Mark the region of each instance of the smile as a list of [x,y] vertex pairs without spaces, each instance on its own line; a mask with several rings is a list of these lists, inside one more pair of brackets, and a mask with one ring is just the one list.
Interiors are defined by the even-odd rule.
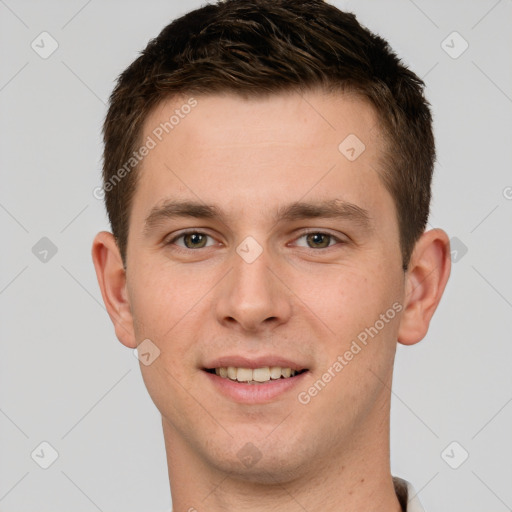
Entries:
[[218,363],[213,367],[204,367],[202,373],[216,392],[228,399],[237,403],[246,405],[267,404],[279,399],[291,399],[295,397],[294,391],[304,388],[303,380],[310,371],[297,365],[293,368],[289,366],[277,366],[277,361],[272,365],[265,366],[263,362],[236,366],[226,365],[226,363]]
[[272,381],[270,380],[286,379],[301,373],[307,370],[297,371],[288,367],[272,366],[267,366],[252,369],[248,368],[228,366],[229,367],[219,367],[206,370],[209,371],[208,372],[229,380],[241,383],[252,384],[262,384]]

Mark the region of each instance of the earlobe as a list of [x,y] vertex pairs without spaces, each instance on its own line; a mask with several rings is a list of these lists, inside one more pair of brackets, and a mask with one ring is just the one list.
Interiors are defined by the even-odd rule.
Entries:
[[133,320],[126,287],[126,274],[120,253],[113,235],[108,232],[100,232],[95,237],[92,249],[92,256],[98,281],[107,311],[114,325],[116,335],[120,342],[129,348],[136,348],[136,343],[133,326]]
[[404,304],[404,311],[400,323],[398,335],[398,341],[405,345],[412,345],[422,340],[427,333],[431,319],[440,301],[450,274],[451,266],[450,243],[447,235],[442,229],[433,229],[423,234],[417,242],[414,249],[406,276],[406,286]]

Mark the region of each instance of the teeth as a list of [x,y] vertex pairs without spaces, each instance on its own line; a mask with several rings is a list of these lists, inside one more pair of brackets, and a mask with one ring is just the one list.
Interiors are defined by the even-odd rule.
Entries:
[[252,370],[252,380],[259,382],[264,382],[269,381],[271,377],[269,367],[263,367],[265,368],[260,368]]
[[283,368],[282,367],[281,372],[282,377],[287,378],[291,376],[291,369],[289,368]]
[[249,382],[254,379],[253,378],[253,371],[250,369],[243,368],[239,368],[237,369],[236,380],[239,382]]
[[273,366],[274,367],[270,367],[270,375],[271,379],[279,379],[281,376],[281,367],[277,367]]
[[275,367],[277,366],[267,367],[269,366],[255,369],[231,367],[225,367],[215,368],[216,375],[235,381],[248,383],[249,382],[256,382],[261,383],[276,379],[293,377],[298,372],[289,368]]

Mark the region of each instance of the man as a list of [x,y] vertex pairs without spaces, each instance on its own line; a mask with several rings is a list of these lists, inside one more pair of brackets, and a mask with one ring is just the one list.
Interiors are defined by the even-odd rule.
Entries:
[[104,191],[113,233],[100,232],[94,241],[93,258],[104,301],[121,343],[138,350],[144,381],[162,419],[174,511],[415,511],[422,510],[410,485],[390,474],[389,435],[390,391],[396,342],[411,346],[425,336],[450,273],[449,240],[441,229],[426,231],[435,151],[429,107],[422,93],[423,82],[402,65],[385,41],[359,25],[355,18],[320,0],[229,0],[194,11],[168,25],[118,79],[104,126]]

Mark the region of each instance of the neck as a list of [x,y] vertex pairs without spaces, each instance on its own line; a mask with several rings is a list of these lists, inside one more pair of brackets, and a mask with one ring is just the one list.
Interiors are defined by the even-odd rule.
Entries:
[[285,477],[277,473],[266,472],[266,477],[259,476],[257,481],[246,478],[235,472],[230,473],[222,470],[207,461],[164,418],[163,426],[173,506],[173,512],[200,512],[206,510],[210,512],[230,511],[253,512],[267,512],[282,510],[289,512],[366,512],[377,504],[381,512],[400,512],[401,508],[396,495],[389,466],[389,416],[379,423],[367,422],[372,425],[371,432],[359,432],[351,438],[351,442],[338,447],[315,462],[309,460],[294,473]]

